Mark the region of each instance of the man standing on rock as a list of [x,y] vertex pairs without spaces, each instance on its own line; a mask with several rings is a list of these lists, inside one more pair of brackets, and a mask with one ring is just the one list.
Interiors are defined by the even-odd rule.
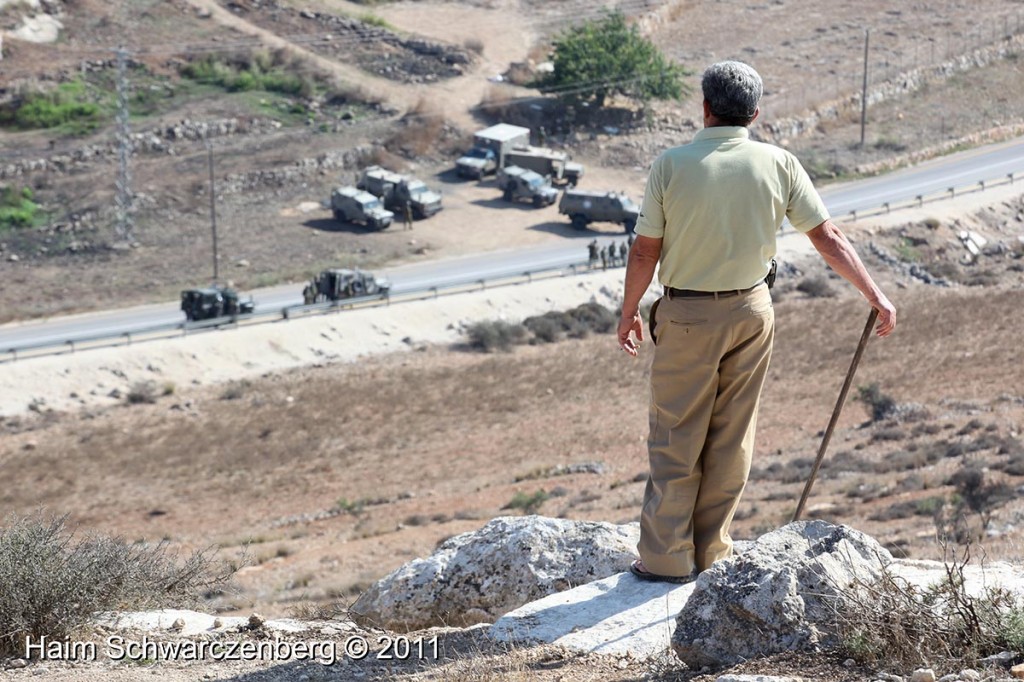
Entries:
[[876,334],[887,337],[895,327],[895,308],[873,281],[848,240],[834,224],[805,171],[793,155],[775,146],[749,140],[749,127],[758,115],[763,81],[747,64],[728,60],[709,67],[702,78],[704,127],[690,143],[664,151],[652,166],[626,272],[624,300],[617,336],[621,348],[635,358],[644,331],[638,306],[658,267],[664,295],[651,310],[651,336],[655,346],[651,377],[648,450],[650,469],[641,516],[640,558],[630,571],[644,580],[683,582],[733,551],[729,527],[749,474],[759,399],[769,363],[774,331],[774,311],[765,279],[776,251],[776,233],[785,217],[808,237],[829,266],[855,286],[879,313]]

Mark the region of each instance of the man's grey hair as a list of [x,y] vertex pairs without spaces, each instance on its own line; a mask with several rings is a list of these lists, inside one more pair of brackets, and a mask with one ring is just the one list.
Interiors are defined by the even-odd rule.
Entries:
[[709,104],[712,114],[726,124],[747,126],[752,121],[763,92],[762,79],[754,69],[745,63],[734,61],[725,61],[711,65],[704,73],[702,80],[702,87],[704,98]]

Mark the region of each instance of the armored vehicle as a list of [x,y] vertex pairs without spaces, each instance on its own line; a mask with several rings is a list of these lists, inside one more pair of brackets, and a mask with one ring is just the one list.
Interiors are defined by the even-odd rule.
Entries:
[[385,209],[379,198],[367,192],[349,186],[335,189],[331,196],[331,208],[336,219],[340,222],[360,223],[374,229],[384,229],[392,223],[394,216],[392,212]]
[[498,186],[503,192],[504,201],[512,202],[527,198],[538,208],[553,204],[558,199],[558,190],[552,187],[549,179],[536,172],[515,166],[508,166],[498,172],[497,182]]
[[405,203],[409,203],[413,216],[418,219],[430,217],[440,211],[442,207],[440,194],[429,189],[424,182],[415,178],[391,172],[378,166],[372,166],[365,169],[356,185],[358,189],[367,191],[382,200],[386,208],[398,214],[404,211]]
[[505,163],[525,168],[550,177],[552,181],[571,186],[576,186],[585,173],[582,164],[570,161],[570,157],[567,153],[543,147],[523,146],[516,146],[505,155]]
[[590,222],[610,222],[622,224],[628,234],[635,226],[639,213],[640,207],[626,195],[614,192],[597,192],[566,189],[559,203],[559,213],[568,215],[575,229],[584,230]]
[[529,146],[530,129],[502,123],[477,132],[474,136],[474,147],[456,161],[456,170],[460,177],[480,179],[487,174],[493,173],[506,165],[505,155],[514,147]]
[[254,303],[251,298],[247,301],[240,300],[237,292],[232,288],[216,286],[186,290],[181,292],[181,308],[184,312],[188,321],[204,320],[227,316],[234,317],[241,314],[248,314],[254,312]]
[[390,283],[383,279],[379,279],[371,273],[350,269],[329,269],[321,272],[312,282],[315,297],[314,301],[336,301],[348,298],[377,295],[386,296],[390,287]]

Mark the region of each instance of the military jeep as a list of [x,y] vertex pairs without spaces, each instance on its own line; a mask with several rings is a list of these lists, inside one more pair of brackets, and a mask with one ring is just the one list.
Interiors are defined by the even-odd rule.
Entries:
[[558,199],[558,190],[552,187],[549,179],[536,172],[516,166],[508,166],[498,171],[497,184],[502,191],[504,201],[513,202],[522,199],[528,199],[534,206],[538,208],[553,204]]
[[626,233],[632,232],[638,218],[640,207],[626,195],[613,192],[601,192],[567,189],[559,202],[559,213],[569,216],[574,228],[578,230],[586,229],[590,222],[610,222],[622,224]]
[[195,321],[225,317],[235,317],[239,315],[253,313],[255,304],[252,299],[245,301],[240,300],[237,292],[230,287],[212,286],[211,287],[186,290],[181,292],[181,308],[184,312],[188,321]]
[[329,269],[323,271],[312,281],[315,302],[334,301],[363,296],[387,296],[391,283],[368,272],[350,269]]

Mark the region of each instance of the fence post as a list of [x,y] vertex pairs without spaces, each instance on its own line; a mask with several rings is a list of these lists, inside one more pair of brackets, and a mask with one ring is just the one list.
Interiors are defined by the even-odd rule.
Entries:
[[124,335],[126,339],[126,345],[130,346],[132,341],[131,336],[131,332],[125,332]]
[[65,342],[69,347],[72,354],[75,352],[75,344],[73,340],[69,340]]
[[435,299],[438,298],[438,287],[435,286],[430,288],[430,291],[432,291]]
[[886,214],[890,213],[890,203],[886,201],[883,205],[883,209],[884,207]]
[[1007,176],[1009,180],[1009,184],[1013,185],[1014,179],[1014,173],[1012,172],[1007,174]]
[[980,190],[983,191],[984,191],[986,187],[985,180],[981,180],[980,182],[979,180]]
[[923,203],[924,203],[923,199],[923,195],[917,195],[916,198],[919,207],[923,207]]
[[955,187],[950,187],[946,190],[950,193],[951,198],[955,197]]
[[857,218],[857,211],[855,210],[851,210],[850,213],[852,222],[856,222]]

